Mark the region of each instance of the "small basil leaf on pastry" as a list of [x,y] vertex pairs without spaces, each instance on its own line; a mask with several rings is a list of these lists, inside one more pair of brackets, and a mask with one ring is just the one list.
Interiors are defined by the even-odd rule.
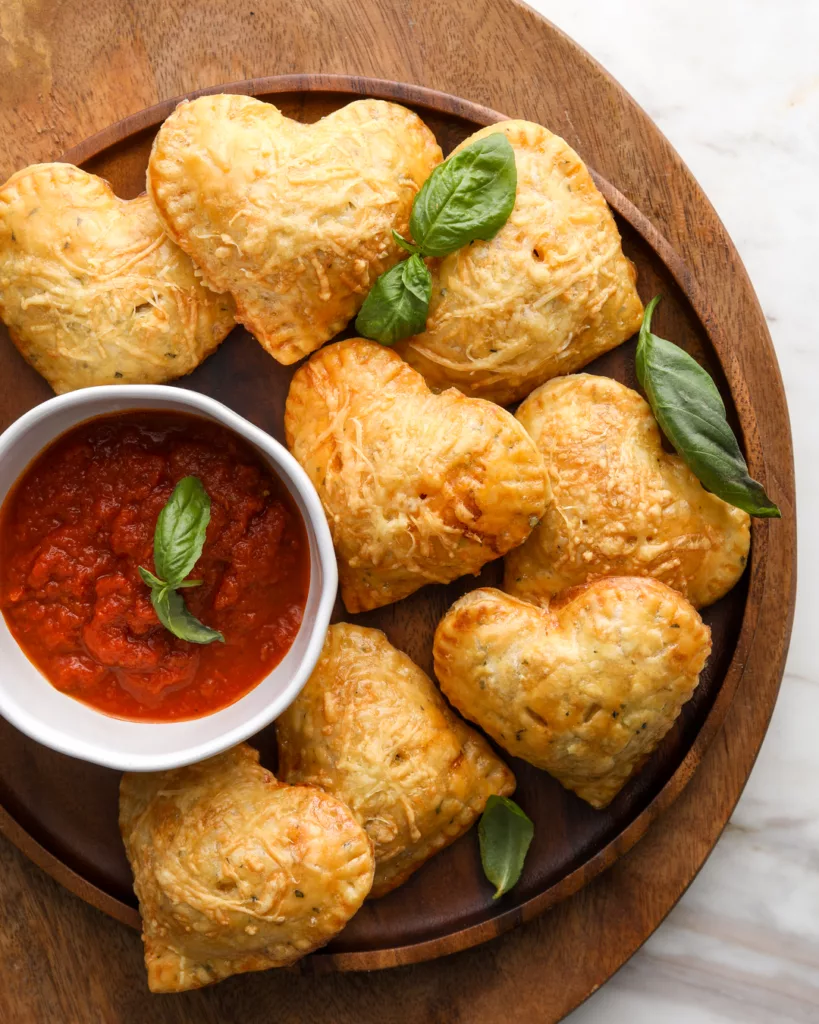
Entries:
[[166,236],[147,196],[125,201],[116,196],[106,181],[67,163],[33,165],[14,174],[0,189],[0,315],[20,353],[59,394],[84,387],[113,384],[164,383],[191,372],[214,351],[234,326],[235,305],[229,295],[217,295],[202,284],[189,257]]
[[524,428],[509,413],[494,404],[465,397],[453,389],[436,396],[422,378],[391,349],[357,337],[321,348],[293,377],[284,412],[287,444],[317,489],[329,522],[338,560],[342,600],[350,613],[380,607],[410,595],[426,583],[442,583],[479,570],[526,539],[545,508],[546,482],[542,458]]
[[[627,339],[638,330],[643,309],[635,286],[636,272],[623,253],[616,222],[584,163],[566,142],[540,125],[524,121],[506,121],[484,128],[460,145],[442,168],[476,142],[498,137],[506,139],[514,151],[517,182],[515,203],[507,220],[490,241],[477,240],[444,257],[432,267],[433,285],[426,328],[421,334],[400,343],[398,350],[437,391],[453,385],[470,396],[485,398],[506,406],[521,399],[546,380],[575,371]],[[423,241],[413,228],[413,239],[423,247]]]
[[258,752],[244,744],[202,762],[164,772],[124,773],[120,787],[119,823],[141,911],[148,984],[152,992],[178,992],[202,987],[239,973],[289,965],[331,940],[359,909],[371,887],[374,865],[371,842],[348,808],[333,796],[311,786],[286,786],[260,765]]
[[476,239],[487,240],[493,238],[505,223],[514,206],[517,182],[515,155],[511,145],[503,134],[491,134],[459,149],[443,163],[434,169],[415,199],[410,220],[410,228],[414,241],[425,256],[440,257],[447,255]]
[[526,855],[534,834],[534,824],[515,802],[505,797],[493,795],[489,797],[479,824],[479,840],[482,864],[486,877],[497,888],[492,899],[498,899],[517,884],[523,869]]
[[710,631],[694,608],[681,595],[652,578],[619,578],[600,579],[569,590],[541,608],[491,588],[474,590],[455,602],[436,628],[433,651],[435,672],[445,695],[461,714],[475,722],[507,752],[543,769],[595,808],[605,807],[656,748],[694,692],[711,649]]
[[650,327],[653,313],[660,296],[653,299],[646,308],[640,331],[636,357],[637,376],[661,429],[678,453],[706,488],[727,502],[755,517],[780,518],[782,513],[766,494],[761,484],[750,477],[747,466],[734,433],[727,421],[724,403],[711,376],[682,348],[651,333]]
[[489,800],[514,791],[516,779],[483,738],[454,714],[430,678],[405,654],[393,647],[381,631],[344,623],[331,625],[319,660],[303,691],[276,721],[280,775],[287,783],[317,785],[346,803],[374,843],[376,870],[371,897],[379,897],[400,885],[428,859],[469,830]]
[[414,244],[406,239],[393,229],[392,235],[395,242],[403,249],[411,254],[420,253],[420,249]]
[[415,254],[379,277],[366,299],[357,317],[355,325],[361,336],[390,345],[423,329],[426,320],[431,290],[431,274],[419,255]]
[[719,600],[734,586],[744,572],[750,545],[749,515],[706,491],[682,459],[664,450],[661,435],[648,403],[635,391],[607,377],[575,374],[554,379],[535,390],[519,407],[516,416],[537,445],[544,458],[549,493],[545,514],[528,539],[506,556],[504,588],[511,594],[540,603],[568,588],[602,576],[653,576],[682,593],[698,608]]
[[356,315],[379,275],[393,267],[403,255],[391,232],[407,235],[412,201],[442,155],[432,133],[416,114],[397,104],[371,99],[352,102],[314,123],[304,124],[287,118],[272,104],[241,95],[209,95],[181,103],[160,128],[152,148],[147,177],[147,190],[168,233],[195,261],[205,282],[217,292],[228,292],[236,298],[237,316],[276,360],[287,365],[296,362],[342,330]]

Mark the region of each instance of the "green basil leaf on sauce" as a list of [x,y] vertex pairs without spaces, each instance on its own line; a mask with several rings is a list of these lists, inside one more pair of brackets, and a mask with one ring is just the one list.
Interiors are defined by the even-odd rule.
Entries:
[[164,587],[165,583],[148,570],[139,565],[138,570],[142,579],[151,589]]
[[142,579],[150,588],[152,605],[161,624],[177,637],[192,643],[207,644],[216,641],[225,642],[223,634],[201,623],[189,610],[178,589],[202,586],[202,580],[184,580],[201,556],[210,519],[211,502],[200,480],[193,475],[179,481],[159,516],[154,536],[154,562],[158,576],[140,565],[139,572]]
[[527,853],[534,834],[534,824],[515,802],[505,797],[490,795],[479,824],[479,841],[483,869],[487,878],[497,889],[492,899],[497,899],[512,888],[519,880]]
[[415,198],[410,221],[410,229],[415,243],[425,256],[443,257],[476,239],[488,240],[494,237],[507,220],[514,206],[516,195],[517,177],[514,151],[505,134],[498,132],[484,137],[450,157],[433,171]]
[[680,347],[651,333],[650,326],[654,310],[659,300],[658,295],[646,307],[640,332],[636,355],[636,372],[659,426],[674,448],[707,490],[755,517],[782,517],[779,508],[767,495],[759,482],[751,478],[736,437],[727,421],[724,404],[712,377]]
[[362,336],[390,345],[403,338],[419,333],[424,330],[431,296],[432,282],[430,273],[419,254],[413,254],[410,258],[398,264],[390,270],[379,276],[361,308],[356,320],[356,329]]
[[200,480],[194,476],[188,476],[179,481],[158,518],[154,539],[154,561],[157,575],[172,588],[176,588],[189,575],[202,553],[211,511],[211,502]]
[[188,609],[183,598],[176,590],[166,587],[152,588],[151,594],[152,604],[159,620],[174,635],[189,642],[199,644],[208,644],[214,641],[225,642],[223,634],[201,623]]

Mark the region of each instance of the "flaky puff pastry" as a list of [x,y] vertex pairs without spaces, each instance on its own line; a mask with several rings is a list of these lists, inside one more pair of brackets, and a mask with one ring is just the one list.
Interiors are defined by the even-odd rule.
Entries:
[[744,571],[750,544],[749,515],[706,491],[680,457],[664,452],[658,427],[648,403],[636,392],[609,378],[582,374],[556,379],[536,390],[518,409],[517,417],[535,441],[544,457],[550,492],[544,517],[526,542],[506,556],[504,589],[520,597],[541,602],[569,587],[603,576],[637,575],[655,577],[685,595],[696,608],[716,602],[734,586]]
[[545,509],[545,474],[542,460],[532,440],[510,414],[492,403],[466,398],[454,389],[435,396],[421,377],[393,351],[364,339],[349,339],[321,349],[293,377],[285,409],[286,443],[312,480],[323,502],[338,555],[342,598],[350,613],[376,608],[407,596],[429,582],[445,583],[465,574],[477,574],[483,565],[524,541]]
[[146,195],[129,201],[117,198],[106,181],[65,163],[33,165],[13,175],[0,190],[0,315],[19,351],[59,394],[92,385],[165,382],[193,371],[219,344],[234,325],[234,306],[230,297],[213,294],[197,279],[190,259],[165,235]]
[[711,648],[710,631],[684,597],[652,578],[608,578],[570,590],[543,609],[490,588],[474,590],[455,603],[437,627],[434,643],[435,671],[445,695],[468,718],[476,722],[507,751],[543,769],[595,808],[605,807],[654,750],[693,693]]
[[290,364],[318,348],[354,318],[376,278],[405,255],[392,238],[393,229],[406,235],[413,199],[442,156],[434,137],[417,115],[396,104],[368,99],[354,102],[310,125],[286,118],[274,105],[241,95],[212,95],[181,103],[156,135],[148,168],[148,190],[169,234],[194,259],[211,288],[234,295],[240,319],[278,362]]
[[515,778],[484,739],[454,715],[431,680],[409,657],[392,646],[381,631],[343,623],[331,626],[319,662],[301,694],[277,720],[280,776],[288,782],[316,785],[343,800],[364,827],[374,844],[377,871],[370,896],[379,897],[400,885],[432,856],[468,830],[482,812],[490,794],[510,795],[515,789]]
[[435,389],[453,385],[469,395],[486,398],[504,405],[520,400],[538,385],[555,376],[575,371],[630,337],[640,326],[643,309],[635,287],[636,271],[622,252],[620,236],[609,208],[578,155],[559,137],[531,121],[506,121],[484,128],[464,141],[455,152],[492,133],[504,132],[514,149],[518,178],[516,204],[506,224],[491,241],[476,241],[441,260],[434,272],[430,311],[425,332],[399,345],[399,350]]
[[347,807],[334,797],[316,788],[283,784],[258,764],[258,752],[243,744],[198,764],[158,773],[125,773],[120,786],[120,828],[135,880],[134,888],[140,904],[149,988],[155,992],[177,992],[200,987],[239,973],[289,965],[329,941],[357,911],[370,889],[374,868],[372,844]]

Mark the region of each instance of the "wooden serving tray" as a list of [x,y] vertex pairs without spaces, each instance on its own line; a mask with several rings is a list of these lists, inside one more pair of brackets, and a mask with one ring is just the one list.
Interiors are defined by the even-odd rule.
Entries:
[[[397,891],[364,907],[332,945],[304,962],[306,967],[366,970],[438,957],[479,943],[537,915],[582,887],[629,849],[683,789],[726,716],[756,643],[763,596],[778,603],[773,616],[786,636],[791,614],[790,573],[777,575],[777,591],[765,590],[772,543],[790,570],[792,526],[754,520],[750,565],[738,587],[703,615],[713,631],[714,649],[698,690],[648,764],[605,811],[595,811],[531,765],[507,758],[519,781],[516,799],[535,821],[535,837],[521,881],[511,893],[496,902],[482,874],[474,831],[440,854]],[[117,830],[117,773],[62,756],[33,743],[0,719],[0,829],[67,888],[128,925],[140,926],[129,871]],[[733,355],[723,323],[731,307],[730,288],[744,295],[748,282],[726,258],[717,314],[689,266],[643,213],[601,176],[594,177],[616,214],[626,253],[637,265],[639,290],[644,302],[659,292],[665,296],[653,323],[657,333],[681,344],[701,360],[717,380],[736,429],[744,439],[750,469],[791,517],[794,511],[762,457],[767,427],[751,401],[751,383],[758,403],[762,365],[752,383]],[[445,153],[473,131],[504,116],[488,109],[429,89],[373,79],[326,76],[291,76],[256,80],[210,90],[248,93],[276,103],[288,116],[310,122],[362,95],[394,100],[416,109],[435,133]],[[213,396],[283,441],[283,406],[293,369],[278,366],[244,329],[237,327],[215,355],[178,384]],[[141,192],[152,135],[177,102],[171,100],[119,122],[66,153],[63,157],[109,179],[118,195],[131,198]],[[361,616],[347,616],[338,604],[336,617],[382,628],[393,642],[431,673],[431,640],[438,619],[456,598],[474,586],[500,584],[501,563],[493,563],[476,579],[468,577],[448,586],[428,587],[400,603]],[[23,362],[0,327],[0,426],[4,427],[51,392],[43,380]],[[633,340],[587,367],[635,387]],[[256,737],[265,764],[275,768],[275,744],[271,728]],[[782,389],[774,367],[768,385],[780,402]],[[784,654],[780,644],[772,671],[780,673]],[[526,114],[509,108],[508,117]]]

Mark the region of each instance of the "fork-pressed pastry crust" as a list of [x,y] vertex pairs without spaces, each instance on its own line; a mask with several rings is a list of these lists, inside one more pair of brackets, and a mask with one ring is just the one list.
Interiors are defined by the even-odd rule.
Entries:
[[426,861],[469,829],[483,810],[490,794],[511,795],[516,779],[483,738],[453,713],[429,677],[379,631],[341,622],[330,627],[320,660],[300,696],[277,720],[281,778],[289,782],[320,786],[348,805],[374,842],[376,870],[371,896],[378,898],[401,884]]
[[321,349],[293,377],[286,405],[285,424],[288,445],[319,491],[338,554],[342,596],[350,613],[375,608],[407,596],[428,582],[448,582],[467,573],[476,574],[484,564],[524,541],[545,509],[545,475],[542,460],[528,434],[509,413],[492,403],[466,397],[453,389],[435,396],[421,377],[393,351],[364,339],[349,339]]
[[358,100],[309,125],[286,118],[274,105],[243,95],[212,95],[181,103],[164,123],[154,141],[147,174],[148,191],[168,232],[199,266],[204,279],[213,289],[234,295],[238,317],[278,361],[289,364],[310,353],[341,330],[355,316],[376,278],[406,255],[391,237],[393,229],[406,235],[413,199],[442,156],[434,137],[417,115],[397,104],[371,99]]
[[220,343],[234,325],[234,306],[230,296],[215,294],[202,284],[189,257],[166,236],[147,196],[125,201],[115,195],[106,181],[67,163],[36,164],[13,175],[0,190],[0,316],[21,353],[58,393],[95,385],[165,382],[193,371]]
[[477,241],[445,257],[435,266],[430,311],[425,331],[399,345],[399,350],[436,390],[451,385],[472,396],[486,398],[504,405],[520,400],[540,384],[557,375],[573,372],[630,337],[639,328],[643,310],[635,285],[635,268],[624,255],[614,218],[583,162],[564,140],[539,125],[525,121],[506,121],[484,128],[465,140],[454,152],[492,133],[503,132],[514,148],[518,182],[516,203],[508,220],[491,241]]

